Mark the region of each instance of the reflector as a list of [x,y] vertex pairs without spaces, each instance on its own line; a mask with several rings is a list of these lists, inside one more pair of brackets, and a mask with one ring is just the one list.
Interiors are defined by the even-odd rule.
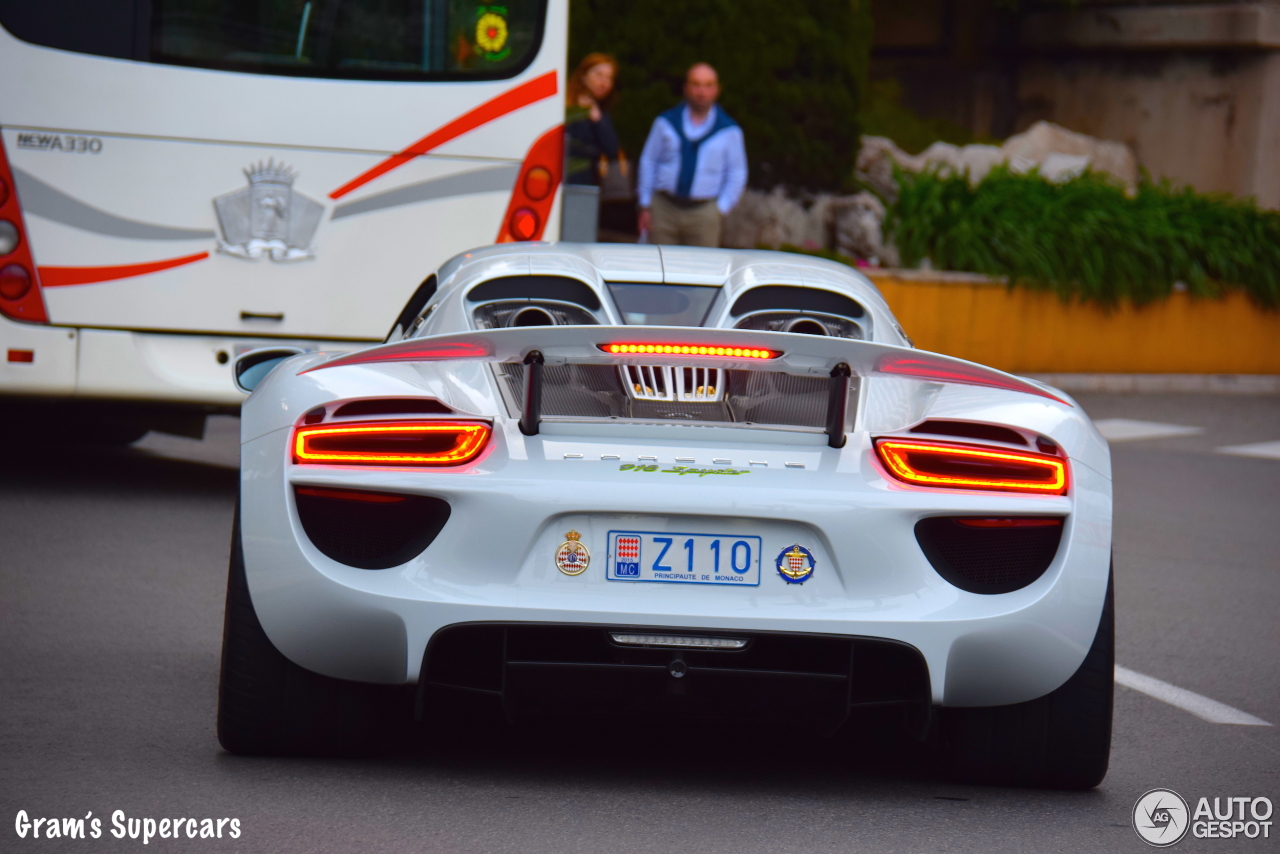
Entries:
[[675,344],[655,344],[610,343],[597,345],[601,350],[616,355],[645,354],[661,354],[759,359],[775,359],[782,355],[782,352],[764,349]]
[[613,632],[609,635],[616,644],[632,646],[650,646],[701,649],[742,649],[746,647],[748,640],[739,638],[733,638],[648,634]]
[[451,466],[464,464],[476,458],[487,443],[491,430],[488,424],[438,421],[347,422],[341,426],[299,427],[295,433],[293,458],[295,463],[407,466]]
[[1059,457],[1033,453],[962,445],[890,439],[880,439],[875,442],[877,454],[893,477],[906,483],[924,486],[1054,494],[1064,494],[1067,490],[1066,462]]
[[1061,526],[1063,522],[1063,517],[1005,517],[1003,518],[956,518],[953,520],[962,526],[976,528],[1020,528]]
[[409,497],[402,494],[396,494],[349,490],[314,487],[296,487],[295,491],[299,495],[322,498],[380,504],[402,503]]

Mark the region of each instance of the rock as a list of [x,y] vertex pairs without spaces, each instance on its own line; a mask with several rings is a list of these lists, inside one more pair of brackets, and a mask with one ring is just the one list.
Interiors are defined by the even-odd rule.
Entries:
[[726,218],[721,242],[728,248],[754,248],[759,245],[775,247],[787,244],[810,248],[821,248],[827,244],[824,217],[826,203],[823,196],[814,197],[808,206],[786,196],[782,188],[776,188],[770,193],[748,190]]
[[1041,120],[1023,133],[1011,137],[1000,147],[979,144],[959,146],[937,141],[919,155],[906,154],[890,140],[882,137],[864,137],[856,166],[856,177],[890,203],[896,199],[896,185],[893,179],[893,166],[917,173],[931,167],[957,174],[967,173],[972,184],[981,181],[996,165],[1007,163],[1014,172],[1024,173],[1036,167],[1048,181],[1065,181],[1089,168],[1112,175],[1128,187],[1136,186],[1137,174],[1136,158],[1125,143],[1097,139]]
[[905,153],[886,137],[863,136],[855,167],[855,177],[881,197],[892,203],[897,198],[897,187],[893,171],[895,163],[904,168],[918,171],[924,164],[914,165],[917,159]]
[[722,241],[725,246],[733,248],[778,247],[788,245],[809,249],[833,248],[839,253],[875,264],[896,263],[897,255],[892,246],[884,246],[882,224],[885,214],[884,206],[876,196],[866,191],[850,196],[816,195],[800,199],[788,198],[779,187],[768,193],[748,189],[725,220]]
[[1136,159],[1128,146],[1121,142],[1102,140],[1072,131],[1047,121],[1040,121],[1024,132],[1008,138],[1000,149],[1008,159],[1021,158],[1042,167],[1048,157],[1054,154],[1088,158],[1088,165],[1095,171],[1110,174],[1129,187],[1136,185],[1138,174]]
[[1080,175],[1091,165],[1092,159],[1089,155],[1075,155],[1052,152],[1039,164],[1039,173],[1045,180],[1055,183],[1061,183]]
[[833,211],[834,251],[852,258],[864,259],[873,266],[898,266],[899,260],[895,246],[884,242],[882,229],[885,213],[884,205],[875,195],[864,191],[853,196],[834,199],[831,205]]

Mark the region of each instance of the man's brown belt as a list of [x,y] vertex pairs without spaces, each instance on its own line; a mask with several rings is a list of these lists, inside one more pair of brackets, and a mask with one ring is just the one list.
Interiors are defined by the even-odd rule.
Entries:
[[681,197],[667,191],[663,190],[659,192],[663,197],[674,205],[682,209],[693,209],[714,201],[714,198],[700,199]]

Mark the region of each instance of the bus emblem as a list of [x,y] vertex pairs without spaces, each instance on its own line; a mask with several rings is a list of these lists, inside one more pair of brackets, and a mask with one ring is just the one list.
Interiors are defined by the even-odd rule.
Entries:
[[315,257],[310,244],[324,211],[324,206],[292,189],[297,173],[282,163],[277,165],[273,160],[243,170],[250,186],[215,198],[214,203],[223,237],[217,251],[243,258],[255,260],[267,255],[274,261],[292,261]]

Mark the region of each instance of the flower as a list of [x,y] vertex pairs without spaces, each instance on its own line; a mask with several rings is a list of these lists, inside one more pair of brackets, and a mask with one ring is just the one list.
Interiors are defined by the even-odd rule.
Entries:
[[493,12],[487,12],[478,18],[476,30],[476,42],[479,48],[486,53],[492,54],[500,52],[505,46],[508,38],[508,27],[505,18]]

